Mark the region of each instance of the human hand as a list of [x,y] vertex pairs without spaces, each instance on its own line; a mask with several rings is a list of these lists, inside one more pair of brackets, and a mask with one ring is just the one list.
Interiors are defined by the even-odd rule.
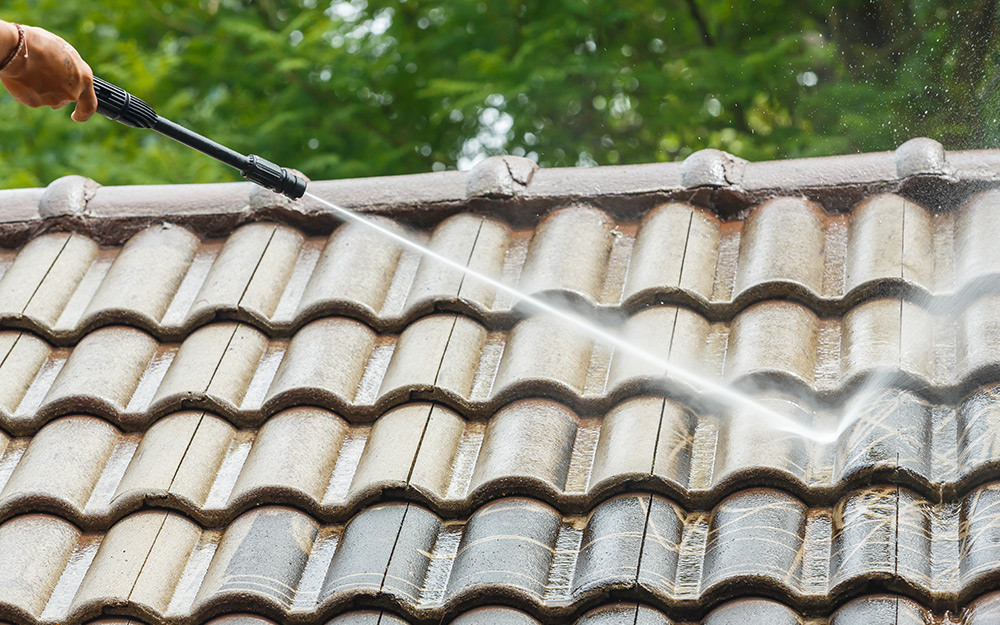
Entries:
[[[56,110],[73,102],[77,103],[71,119],[80,122],[86,121],[95,113],[98,104],[93,85],[93,71],[73,47],[59,36],[37,27],[22,26],[27,48],[18,54],[0,74],[0,81],[16,101],[31,107],[49,106]],[[12,24],[0,21],[0,27],[15,29]],[[5,55],[9,50],[3,50],[0,55]]]

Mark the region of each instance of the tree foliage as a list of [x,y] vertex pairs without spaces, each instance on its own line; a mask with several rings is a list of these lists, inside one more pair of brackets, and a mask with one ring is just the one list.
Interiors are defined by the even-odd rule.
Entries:
[[[143,97],[162,114],[243,152],[255,152],[316,179],[409,173],[468,165],[490,153],[527,155],[546,167],[679,160],[694,150],[713,146],[752,160],[890,149],[912,136],[933,136],[950,149],[998,146],[1000,70],[995,0],[758,0],[742,2],[727,0],[414,0],[15,0],[5,3],[2,18],[46,27],[75,44],[99,75]],[[0,187],[40,186],[63,174],[80,173],[106,184],[203,182],[235,179],[235,172],[157,136],[99,119],[80,125],[69,121],[68,111],[23,108],[0,96]]]

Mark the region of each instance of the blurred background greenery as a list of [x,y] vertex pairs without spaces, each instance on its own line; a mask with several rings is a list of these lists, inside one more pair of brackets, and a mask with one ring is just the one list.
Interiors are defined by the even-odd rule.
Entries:
[[[318,179],[396,174],[468,167],[491,153],[525,155],[545,166],[601,165],[677,160],[700,148],[716,147],[753,160],[892,149],[912,136],[933,136],[950,149],[997,147],[1000,74],[996,0],[743,0],[389,0],[13,0],[4,3],[1,18],[46,27],[73,43],[99,75],[143,97],[163,115],[244,152],[255,152]],[[79,173],[105,184],[204,182],[237,179],[237,173],[149,132],[131,130],[98,117],[83,125],[69,121],[69,110],[27,109],[0,91],[0,187],[43,186],[62,174]]]

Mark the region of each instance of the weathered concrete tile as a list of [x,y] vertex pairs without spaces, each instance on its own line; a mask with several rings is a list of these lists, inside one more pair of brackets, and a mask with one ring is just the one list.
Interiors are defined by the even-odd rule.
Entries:
[[830,591],[861,579],[884,578],[893,576],[896,569],[897,509],[899,499],[896,487],[887,486],[883,487],[872,487],[857,491],[840,500],[834,509],[833,541],[830,559]]
[[346,528],[331,562],[319,596],[319,606],[332,605],[358,595],[375,595],[381,590],[387,568],[409,504],[388,503],[373,506],[365,509],[353,518]]
[[11,265],[0,280],[0,316],[17,317],[21,315],[72,235],[65,233],[54,233],[40,236],[33,239],[19,252]]
[[[153,501],[166,498],[181,462],[185,459],[191,442],[204,417],[202,412],[188,411],[174,414],[159,420],[144,433],[134,454],[111,500],[111,508],[149,500]],[[210,481],[214,476],[214,472],[204,478]]]
[[463,399],[467,399],[471,396],[476,374],[478,370],[487,338],[487,330],[477,322],[464,316],[457,316],[443,355],[435,384],[437,388]]
[[[617,346],[612,358],[608,376],[607,388],[610,392],[630,390],[642,385],[662,386],[671,352],[678,309],[672,306],[654,306],[645,309],[629,317],[622,326],[622,336],[628,343],[641,349],[639,354]],[[650,362],[655,359],[663,362]]]
[[226,421],[206,413],[200,420],[194,433],[182,455],[182,459],[170,483],[169,496],[183,502],[191,502],[187,505],[200,508],[205,505],[214,483],[237,431]]
[[200,241],[194,234],[183,228],[164,223],[147,229],[134,236],[122,247],[82,316],[82,324],[109,320],[133,319],[151,328],[156,328],[169,307],[198,249]]
[[72,554],[80,535],[79,530],[71,524],[59,518],[35,514],[29,514],[13,518],[0,525],[0,562],[5,563],[0,568],[0,605],[9,606],[5,612],[16,611],[20,618],[35,620],[39,619]]
[[[512,242],[510,229],[504,223],[491,219],[483,218],[468,264],[470,269],[480,274],[497,280],[501,279],[507,254]],[[492,308],[497,296],[497,288],[474,275],[465,275],[457,296],[462,300],[471,302],[485,310]]]
[[[380,311],[393,279],[402,248],[399,244],[382,234],[362,225],[347,224],[338,228],[330,238],[320,257],[299,303],[297,316],[312,317],[335,306],[363,311],[374,318]],[[375,217],[376,223],[397,233],[404,231],[399,225],[392,221]]]
[[0,412],[1,418],[8,418],[13,416],[36,376],[46,363],[51,352],[50,346],[43,340],[28,332],[0,332]]
[[640,480],[649,477],[652,471],[664,399],[660,397],[643,396],[623,402],[614,407],[603,419],[591,471],[589,491],[594,492],[614,487],[624,480]]
[[239,308],[260,320],[270,320],[276,309],[294,268],[303,242],[303,235],[291,228],[278,226],[271,237],[246,287],[239,300]]
[[303,402],[314,403],[327,403],[331,401],[352,402],[364,373],[375,344],[376,335],[368,326],[346,318],[327,318],[310,323],[296,332],[279,366],[265,398],[265,404],[284,394],[293,395]]
[[0,317],[29,318],[43,328],[52,328],[55,324],[98,252],[98,246],[85,236],[70,234],[53,234],[41,236],[33,240],[21,250],[14,262],[0,280]]
[[572,584],[572,596],[580,596],[586,594],[626,590],[635,586],[638,572],[639,560],[650,497],[644,494],[631,494],[613,498],[597,506],[589,517],[580,548]]
[[887,279],[902,279],[930,289],[933,285],[933,234],[929,214],[921,207],[900,196],[887,194],[872,197],[853,209],[851,216],[847,259],[846,288],[848,292],[861,285]]
[[638,581],[641,586],[655,596],[666,599],[671,598],[677,593],[679,567],[692,565],[682,560],[682,539],[685,520],[683,510],[668,500],[658,496],[646,496],[635,500],[645,511],[648,518],[645,525],[645,538],[642,544],[642,553],[639,568]]
[[272,238],[276,233],[277,225],[265,223],[254,223],[239,228],[229,236],[207,275],[187,314],[187,322],[203,318],[211,318],[219,310],[236,311],[241,300],[258,268]]
[[175,513],[168,513],[158,531],[135,581],[129,592],[129,602],[153,614],[161,615],[165,613],[190,556],[201,535],[201,528],[186,518]]
[[523,596],[538,602],[544,595],[558,531],[562,520],[555,510],[534,500],[515,498],[507,498],[483,506],[472,515],[464,531],[449,581],[445,601],[460,601],[488,589],[503,588],[505,592]]
[[462,614],[452,621],[448,625],[539,625],[539,622],[527,614],[516,609],[502,606],[488,606],[474,609]]
[[494,385],[493,397],[520,397],[534,387],[549,385],[565,388],[574,394],[582,395],[588,371],[593,343],[585,334],[557,319],[545,316],[533,316],[517,324],[509,335]]
[[[748,483],[759,482],[764,475],[781,477],[781,481],[803,484],[807,483],[813,446],[799,434],[780,431],[771,426],[767,415],[755,414],[752,409],[736,410],[720,427],[717,441],[713,487],[738,483]],[[786,414],[779,406],[779,414]]]
[[613,240],[612,231],[615,225],[605,213],[588,207],[574,207],[550,213],[537,227],[529,248],[518,287],[523,292],[562,291],[577,294],[592,302],[598,302],[601,293]]
[[767,301],[750,307],[739,314],[732,325],[729,350],[726,361],[726,379],[732,381],[754,376],[790,378],[808,387],[812,387],[816,365],[817,345],[819,326],[817,316],[806,307],[788,301]]
[[43,400],[43,409],[66,411],[94,410],[104,414],[118,415],[124,411],[146,368],[156,352],[158,344],[151,336],[139,330],[122,326],[115,326],[101,329],[87,334],[71,352],[68,359]]
[[972,196],[956,214],[954,259],[955,281],[954,288],[959,289],[965,285],[987,277],[1000,277],[1000,257],[996,253],[996,243],[1000,238],[1000,194],[994,189]]
[[[927,621],[927,614],[925,609],[916,602],[908,598],[896,596],[876,595],[856,599],[845,604],[836,611],[830,620],[830,625],[856,625],[866,623],[890,623],[902,625],[925,625]],[[963,619],[963,625],[973,625]]]
[[229,499],[229,507],[242,507],[254,501],[279,501],[296,502],[307,509],[317,509],[322,499],[347,429],[346,423],[338,416],[325,410],[309,407],[288,409],[271,417],[259,431]]
[[96,417],[74,416],[60,419],[45,426],[32,439],[0,495],[0,507],[10,512],[24,512],[36,510],[57,511],[72,518],[79,518],[119,438],[119,431],[107,422]]
[[[429,255],[425,255],[420,258],[419,265],[406,301],[405,310],[432,308],[437,302],[455,300],[466,277],[465,273]],[[463,266],[467,266],[471,258],[484,220],[482,216],[466,213],[456,215],[447,219],[437,226],[427,243],[427,247],[433,252]]]
[[713,512],[704,559],[704,580],[703,591],[744,578],[748,580],[764,580],[779,587],[794,591],[801,566],[800,552],[802,545],[807,508],[801,501],[781,491],[755,489],[741,492],[729,497],[717,506]]
[[265,507],[245,513],[228,526],[220,542],[195,600],[194,610],[201,610],[216,602],[267,605],[272,609],[287,611],[291,606],[298,583],[306,564],[317,529],[317,524],[307,515],[289,508]]
[[160,511],[144,511],[129,516],[112,526],[103,539],[95,557],[72,601],[69,614],[78,619],[97,616],[105,605],[127,605],[132,591],[146,563],[157,537],[171,513]]
[[747,598],[729,601],[714,610],[703,620],[702,625],[744,625],[748,623],[766,623],[770,625],[801,625],[801,621],[796,613],[787,606],[777,601],[757,598]]
[[[447,497],[451,482],[462,469],[458,464],[460,448],[466,428],[466,422],[459,414],[435,403],[430,410],[430,414],[413,468],[410,480],[411,487],[439,501],[443,501]],[[462,491],[461,496],[464,500],[466,493]],[[405,458],[406,454],[400,454],[400,458]]]
[[440,520],[432,513],[417,505],[411,503],[406,511],[385,575],[382,591],[392,596],[398,601],[412,604],[419,602],[431,560],[430,556],[442,527]]
[[530,399],[511,404],[498,411],[489,421],[470,486],[470,493],[495,482],[508,488],[516,484],[522,487],[534,485],[559,494],[564,488],[577,430],[577,419],[574,413],[559,403],[541,399]]
[[195,331],[183,342],[155,394],[149,410],[154,411],[180,406],[185,400],[202,401],[210,398],[233,412],[237,410],[267,345],[267,339],[261,332],[246,325],[233,323],[221,323],[207,326]]
[[775,294],[789,289],[776,287],[776,283],[784,283],[801,292],[822,295],[824,262],[825,216],[820,208],[807,200],[796,198],[775,198],[755,208],[746,219],[741,239],[739,261],[734,292],[734,300],[752,289]]
[[403,490],[407,487],[418,449],[422,446],[422,439],[433,404],[415,403],[401,406],[389,411],[378,419],[373,425],[353,477],[350,490],[350,497],[369,497],[385,489]]
[[997,354],[1000,353],[1000,294],[986,294],[973,301],[958,315],[956,339],[956,382],[989,372],[995,372],[1000,366],[1000,359]]
[[717,221],[711,216],[686,204],[670,203],[650,211],[643,220],[636,237],[623,296],[626,301],[642,292],[657,293],[686,292],[708,302],[711,298],[720,237]]
[[[451,336],[457,317],[452,315],[433,315],[419,320],[408,326],[402,333],[399,338],[381,385],[379,396],[382,397],[405,388],[426,391],[434,390],[443,358]],[[477,363],[455,363],[455,366],[475,367]]]
[[856,402],[848,403],[843,419],[858,419],[838,440],[834,457],[833,480],[856,479],[880,470],[883,474],[898,468],[923,476],[931,476],[932,450],[930,438],[933,428],[931,408],[914,393],[893,389],[884,389],[873,385],[859,390]]
[[1000,617],[1000,593],[993,592],[985,595],[976,600],[969,605],[963,615],[963,625],[988,625],[996,622]]
[[871,300],[852,308],[845,314],[842,324],[842,340],[840,370],[840,381],[844,383],[859,376],[877,371],[893,371],[899,368],[900,349],[899,340],[900,334],[901,300],[887,298]]

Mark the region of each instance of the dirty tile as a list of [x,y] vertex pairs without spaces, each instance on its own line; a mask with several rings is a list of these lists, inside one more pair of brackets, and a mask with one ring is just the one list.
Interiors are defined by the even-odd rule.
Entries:
[[271,417],[258,433],[229,499],[229,506],[241,508],[252,502],[259,501],[297,503],[307,509],[316,509],[323,496],[347,429],[346,424],[341,418],[325,410],[308,407],[290,409]]
[[[355,309],[375,318],[379,315],[393,279],[402,248],[397,242],[364,226],[356,224],[346,224],[339,227],[330,238],[322,252],[299,303],[297,316],[309,318],[317,316],[325,311]],[[399,233],[406,231],[391,220],[374,217],[378,225]]]
[[732,381],[752,376],[766,378],[779,377],[790,378],[809,387],[814,383],[819,325],[816,315],[806,307],[790,302],[770,301],[751,306],[739,314],[733,323],[726,361],[726,379]]
[[626,301],[644,292],[659,294],[682,292],[706,301],[711,299],[720,236],[716,220],[707,213],[685,204],[671,203],[654,209],[647,214],[639,228],[631,258],[623,296]]
[[121,249],[81,317],[83,324],[115,319],[133,319],[148,328],[156,328],[170,305],[201,243],[196,235],[183,228],[164,223],[147,229],[132,237]]
[[0,569],[0,605],[8,606],[6,613],[12,612],[22,619],[39,620],[46,605],[71,557],[80,535],[79,530],[71,524],[59,518],[36,514],[29,514],[16,517],[0,524],[0,559],[4,564]]
[[756,207],[746,219],[741,239],[739,260],[733,296],[735,300],[751,290],[769,294],[784,292],[775,285],[782,283],[799,292],[822,296],[824,261],[825,231],[825,216],[818,206],[803,199],[793,198],[775,198]]
[[123,412],[157,348],[157,342],[145,332],[122,326],[101,329],[87,334],[71,352],[68,359],[45,396],[42,404],[45,409],[63,412],[91,410],[102,414],[117,415]]
[[347,403],[353,401],[375,344],[376,334],[365,325],[346,318],[327,318],[307,324],[295,334],[287,349],[267,392],[264,403],[283,403],[279,398],[287,394],[301,401],[312,403],[322,399]]
[[[187,314],[188,321],[203,318],[210,318],[219,310],[235,311],[248,288],[278,228],[274,224],[257,223],[241,227],[227,237],[225,243],[210,269]],[[279,293],[273,297],[281,297]]]
[[211,398],[233,412],[237,410],[253,376],[267,343],[265,336],[257,330],[245,325],[233,323],[222,323],[206,326],[192,333],[181,345],[154,396],[149,410],[156,411],[180,406],[185,401],[204,401]]
[[[408,311],[431,308],[438,302],[453,300],[457,297],[466,277],[465,273],[429,255],[423,255],[420,260],[405,306]],[[472,214],[459,214],[444,220],[434,231],[427,243],[427,247],[434,253],[462,266],[468,266],[473,254],[484,221],[482,217]]]
[[[253,272],[251,277],[239,299],[239,308],[248,314],[264,321],[271,319],[289,281],[303,243],[303,236],[297,230],[280,226],[275,228],[271,237]],[[210,294],[203,289],[203,293]]]
[[428,421],[433,405],[425,403],[416,403],[402,406],[389,411],[373,424],[354,474],[350,490],[352,497],[369,497],[383,490],[402,490],[408,487],[417,453],[422,446]]
[[562,387],[574,395],[582,395],[593,348],[593,342],[580,331],[560,320],[546,316],[534,316],[518,323],[510,333],[494,384],[494,397],[504,397],[521,396],[542,385]]
[[598,302],[601,293],[613,240],[612,232],[614,224],[605,213],[594,209],[580,206],[553,212],[537,226],[528,250],[518,287],[524,293],[536,293],[546,291],[562,291],[578,295],[592,302]]
[[71,519],[79,519],[88,500],[102,473],[119,437],[118,429],[101,419],[85,416],[71,416],[49,423],[34,436],[0,494],[0,506],[7,514],[43,510],[61,513]]
[[14,415],[35,378],[48,361],[52,349],[45,341],[28,332],[0,332],[0,415],[10,418]]
[[[439,501],[443,501],[449,494],[449,488],[453,480],[464,472],[460,463],[461,448],[467,428],[466,421],[457,413],[438,404],[434,404],[430,411],[410,477],[410,486],[415,489]],[[461,496],[464,501],[466,493],[462,491]],[[406,454],[399,454],[399,458],[405,458]]]
[[470,488],[471,493],[494,482],[506,489],[513,487],[529,488],[535,484],[550,491],[561,492],[564,488],[577,429],[577,416],[560,404],[552,401],[537,399],[515,402],[498,411],[489,421]]

